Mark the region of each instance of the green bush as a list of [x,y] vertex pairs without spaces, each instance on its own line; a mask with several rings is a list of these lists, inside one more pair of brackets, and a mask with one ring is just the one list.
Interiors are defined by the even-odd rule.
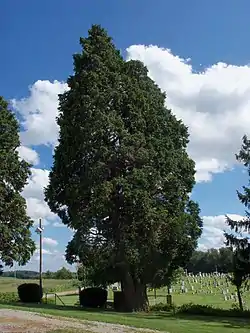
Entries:
[[174,304],[170,305],[171,304],[164,303],[160,302],[162,303],[158,303],[154,305],[151,305],[149,308],[150,311],[157,312],[161,312],[159,311],[166,312],[170,312],[174,310],[175,310],[175,308]]
[[3,293],[0,293],[0,303],[14,303],[19,301],[19,298],[17,293],[13,292],[7,292]]
[[98,287],[94,288],[87,288],[80,291],[79,297],[80,305],[85,307],[94,308],[103,307],[106,305],[108,293],[107,290],[100,288],[96,288]]
[[41,292],[40,287],[38,284],[34,283],[26,283],[19,285],[17,289],[18,289],[18,294],[21,301],[21,302],[26,303],[39,303],[41,300],[43,296],[43,292]]
[[226,317],[234,317],[249,318],[250,316],[250,311],[246,310],[242,311],[236,308],[228,309],[216,308],[212,306],[206,305],[201,305],[190,303],[178,307],[176,313],[179,314],[200,315],[205,316]]

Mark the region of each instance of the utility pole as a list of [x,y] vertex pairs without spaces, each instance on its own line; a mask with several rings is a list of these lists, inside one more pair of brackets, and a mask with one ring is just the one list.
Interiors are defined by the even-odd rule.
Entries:
[[42,296],[42,234],[43,232],[42,221],[40,217],[39,221],[39,225],[36,230],[36,234],[37,232],[39,235],[39,244],[40,242],[39,251],[39,285],[41,294]]

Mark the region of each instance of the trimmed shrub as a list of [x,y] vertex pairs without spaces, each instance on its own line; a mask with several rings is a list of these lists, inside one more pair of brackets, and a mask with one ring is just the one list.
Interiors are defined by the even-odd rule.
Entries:
[[6,292],[4,293],[0,293],[0,303],[15,303],[19,301],[19,298],[17,293],[15,292]]
[[241,311],[241,310],[235,308],[229,309],[216,308],[208,305],[201,305],[190,303],[186,304],[184,304],[178,308],[176,313],[178,314],[199,315],[205,316],[226,317],[232,317],[249,318],[250,316],[250,311],[248,310]]
[[95,287],[91,288],[87,288],[80,291],[79,297],[80,305],[85,307],[94,308],[103,307],[106,305],[108,293],[107,290],[100,288]]
[[40,291],[40,287],[38,284],[34,283],[26,283],[19,285],[17,289],[18,289],[18,294],[21,301],[21,302],[26,303],[38,303],[42,300],[43,294],[44,293]]

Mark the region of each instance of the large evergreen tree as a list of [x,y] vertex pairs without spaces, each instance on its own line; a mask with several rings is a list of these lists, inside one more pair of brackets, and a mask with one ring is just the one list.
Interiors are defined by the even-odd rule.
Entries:
[[19,159],[17,149],[20,145],[19,136],[18,132],[19,128],[18,123],[14,115],[8,108],[7,102],[0,96],[0,260],[7,265],[12,265],[14,260],[22,265],[26,263],[35,249],[35,245],[31,238],[30,227],[33,225],[31,219],[27,216],[25,199],[20,195],[26,183],[30,172],[30,165],[23,160]]
[[186,152],[188,141],[188,131],[181,121],[177,120],[170,110],[165,108],[165,96],[154,82],[148,76],[147,69],[141,62],[133,61],[125,62],[107,34],[100,26],[93,26],[86,39],[81,38],[82,53],[74,55],[74,75],[68,79],[69,91],[60,96],[58,123],[60,127],[59,144],[55,149],[54,162],[50,176],[50,182],[45,192],[46,199],[52,211],[58,214],[64,224],[75,229],[75,233],[67,248],[66,257],[69,262],[81,261],[97,284],[106,284],[110,282],[121,281],[128,311],[146,309],[148,305],[146,290],[148,284],[164,284],[166,277],[185,262],[191,256],[201,232],[202,222],[199,216],[199,206],[188,198],[194,184],[195,165]]
[[[238,261],[236,265],[241,272],[240,274],[243,275],[242,271],[244,270],[246,276],[250,277],[250,211],[249,213],[250,205],[250,187],[243,186],[243,192],[237,191],[237,196],[240,201],[246,208],[246,217],[239,221],[235,221],[227,216],[226,221],[232,231],[225,234],[227,242],[227,245],[231,247],[235,252],[235,254],[240,253],[241,255],[241,260],[237,260],[237,254],[234,260]],[[250,141],[245,134],[243,138],[242,146],[239,153],[236,156],[237,161],[241,162],[247,170],[248,176],[250,178]]]

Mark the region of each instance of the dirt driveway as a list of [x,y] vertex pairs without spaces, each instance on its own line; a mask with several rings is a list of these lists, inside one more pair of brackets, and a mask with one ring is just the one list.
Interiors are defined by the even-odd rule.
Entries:
[[36,313],[25,311],[4,309],[0,309],[0,333],[41,333],[50,332],[57,329],[69,329],[74,333],[75,329],[77,333],[82,331],[91,333],[146,333],[150,333],[157,332],[152,330],[142,329],[136,329],[129,327],[120,325],[104,323],[100,322],[84,321],[74,320],[49,316],[42,316]]

